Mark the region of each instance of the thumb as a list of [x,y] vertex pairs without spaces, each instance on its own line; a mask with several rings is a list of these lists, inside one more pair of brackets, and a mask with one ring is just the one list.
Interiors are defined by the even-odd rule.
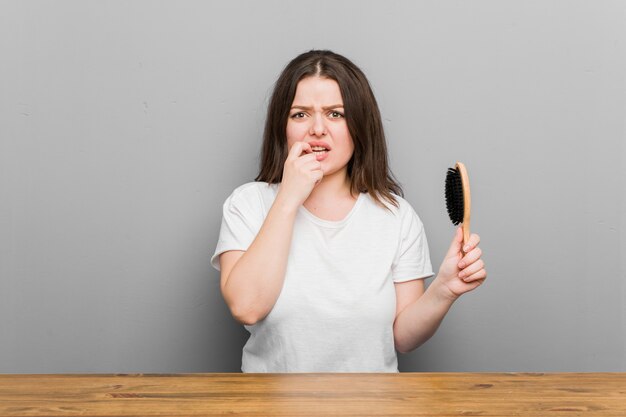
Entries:
[[290,159],[295,159],[300,155],[302,147],[302,143],[300,142],[296,142],[291,145],[291,146],[288,151],[288,154],[287,159],[292,158]]
[[452,241],[448,251],[446,255],[446,257],[457,256],[459,252],[461,252],[463,240],[463,234],[462,227],[458,227],[456,230],[455,235]]

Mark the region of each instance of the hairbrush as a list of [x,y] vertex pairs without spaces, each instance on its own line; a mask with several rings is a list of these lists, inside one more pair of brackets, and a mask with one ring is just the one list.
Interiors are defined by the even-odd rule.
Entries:
[[455,226],[462,222],[463,238],[463,248],[468,241],[470,234],[470,221],[471,201],[469,181],[466,168],[463,163],[457,162],[454,168],[448,168],[445,183],[445,195],[447,211],[452,222]]

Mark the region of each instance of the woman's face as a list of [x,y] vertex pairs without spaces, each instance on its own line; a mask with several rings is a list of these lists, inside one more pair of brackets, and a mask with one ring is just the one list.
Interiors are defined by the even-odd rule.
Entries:
[[325,177],[337,172],[343,171],[347,172],[347,165],[353,153],[354,145],[344,115],[343,101],[338,83],[333,79],[310,76],[299,81],[290,111],[286,131],[289,150],[295,142],[302,141],[308,143],[316,141],[323,141],[330,150],[321,162],[323,172]]

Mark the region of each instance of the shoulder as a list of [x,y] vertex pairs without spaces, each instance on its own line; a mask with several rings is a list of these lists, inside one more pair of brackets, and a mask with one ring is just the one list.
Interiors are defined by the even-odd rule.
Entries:
[[266,182],[252,181],[240,185],[233,190],[224,203],[224,209],[235,210],[247,213],[250,215],[258,215],[264,218],[272,204],[278,189],[278,184],[270,184]]
[[252,181],[243,184],[235,188],[231,194],[229,198],[235,200],[253,200],[272,192],[273,188],[273,185],[266,182]]
[[419,225],[423,224],[422,223],[421,219],[411,203],[406,199],[392,192],[392,194],[396,199],[398,203],[398,207],[394,207],[393,205],[390,205],[392,209],[395,209],[396,216],[401,223],[406,223],[415,222]]
[[364,199],[367,200],[368,212],[372,213],[372,217],[367,220],[371,222],[383,222],[395,230],[402,230],[408,228],[413,223],[422,223],[420,218],[409,201],[401,196],[391,192],[396,202],[396,206],[379,194],[379,202],[367,192]]
[[[402,218],[414,211],[410,203],[406,199],[401,196],[391,192],[391,194],[394,198],[397,204],[397,206],[388,201],[381,196],[380,201],[390,210],[387,210],[382,207],[387,213],[391,213],[395,217]],[[371,201],[374,201],[373,197],[369,196]]]

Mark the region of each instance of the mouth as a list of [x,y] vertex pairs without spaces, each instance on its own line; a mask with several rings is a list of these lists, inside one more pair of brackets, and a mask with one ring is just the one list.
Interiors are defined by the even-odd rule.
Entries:
[[330,151],[331,149],[330,145],[326,142],[325,141],[315,140],[316,141],[311,141],[307,143],[310,145],[313,152],[320,151]]
[[325,154],[330,151],[330,149],[322,147],[312,147],[312,153],[319,155]]

